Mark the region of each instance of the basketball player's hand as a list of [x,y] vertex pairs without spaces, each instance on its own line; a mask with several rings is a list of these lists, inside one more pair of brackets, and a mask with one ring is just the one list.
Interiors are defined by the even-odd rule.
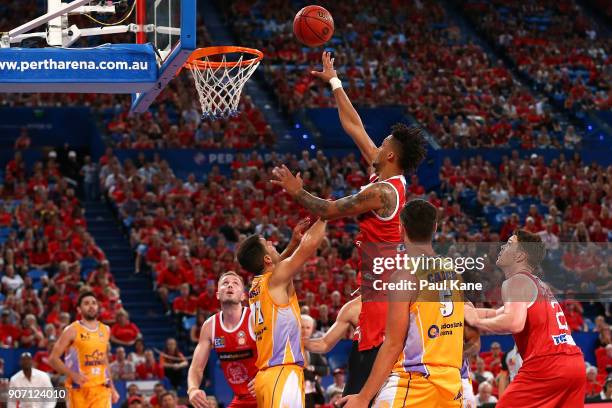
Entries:
[[333,65],[334,65],[334,58],[331,58],[331,52],[323,52],[322,56],[323,70],[322,72],[316,71],[312,71],[311,74],[316,77],[321,79],[328,83],[331,78],[337,77],[337,75]]
[[253,397],[256,397],[255,388],[255,378],[254,378],[250,380],[248,384],[248,389],[250,393]]
[[112,404],[115,404],[120,400],[120,396],[116,389],[113,387],[111,387],[111,400]]
[[299,221],[297,224],[293,229],[292,235],[291,237],[291,241],[296,242],[300,242],[302,238],[305,231],[307,230],[311,220],[310,220],[309,216],[304,219]]
[[73,383],[75,383],[81,386],[81,385],[85,384],[88,380],[88,378],[84,375],[80,373],[72,371],[70,374],[70,377]]
[[208,402],[206,394],[203,390],[192,390],[189,394],[189,400],[192,405],[196,408],[210,408],[209,402]]
[[277,179],[278,180],[271,180],[272,184],[280,186],[292,196],[295,196],[303,187],[303,181],[299,172],[294,176],[288,168],[284,164],[280,167],[275,167],[272,172]]
[[352,395],[348,395],[340,399],[339,404],[337,405],[347,408],[367,408],[369,404],[369,401],[365,401],[359,394],[354,394]]

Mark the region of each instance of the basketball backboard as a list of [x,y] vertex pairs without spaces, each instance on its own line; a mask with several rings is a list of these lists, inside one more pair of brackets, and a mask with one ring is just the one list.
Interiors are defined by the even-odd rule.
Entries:
[[140,43],[144,42],[152,44],[157,51],[162,63],[160,67],[157,84],[150,91],[134,94],[132,110],[137,113],[144,112],[181,68],[196,47],[196,21],[197,7],[196,0],[138,0],[137,17],[137,24],[143,27],[136,41]]
[[[196,0],[126,0],[118,1],[96,0],[74,0],[70,2],[59,0],[47,0],[47,10],[41,10],[41,16],[0,35],[0,92],[111,93],[124,93],[133,94],[133,112],[143,112],[176,74],[196,47]],[[43,39],[47,46],[39,48],[21,48],[21,42],[31,38]],[[91,46],[91,37],[102,36],[101,41]],[[88,20],[76,16],[87,15]],[[111,40],[119,37],[117,42]]]

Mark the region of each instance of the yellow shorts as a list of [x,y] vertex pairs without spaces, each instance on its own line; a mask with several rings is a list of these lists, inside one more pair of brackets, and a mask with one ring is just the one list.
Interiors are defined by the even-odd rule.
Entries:
[[304,378],[302,367],[295,365],[283,365],[271,367],[257,373],[254,384],[258,408],[303,408],[305,405]]
[[97,385],[99,386],[94,386],[82,388],[67,388],[67,408],[111,408],[111,392],[110,388],[104,385]]
[[408,406],[412,408],[462,408],[462,384],[459,370],[455,368],[428,367],[430,375],[426,377],[420,373],[392,373],[375,398],[372,408],[399,408]]

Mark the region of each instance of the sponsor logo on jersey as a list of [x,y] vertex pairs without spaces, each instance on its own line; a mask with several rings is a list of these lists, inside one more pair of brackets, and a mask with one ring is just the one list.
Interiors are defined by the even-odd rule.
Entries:
[[225,338],[223,337],[215,337],[214,342],[214,346],[215,348],[220,347],[224,347],[225,345]]
[[260,293],[260,288],[258,284],[257,286],[253,287],[249,292],[249,298],[253,298],[258,296]]
[[573,338],[570,334],[562,333],[564,334],[557,335],[553,335],[552,338],[555,345],[567,344],[574,345],[575,345]]
[[229,383],[234,385],[247,383],[249,381],[248,372],[244,364],[236,362],[228,364],[225,370],[226,374],[226,378]]
[[224,352],[218,353],[218,357],[220,361],[233,361],[246,359],[254,357],[254,353],[252,349],[247,349],[249,350],[245,350],[233,352]]
[[457,321],[455,322],[445,323],[440,327],[435,324],[429,327],[428,332],[428,337],[432,339],[437,338],[441,336],[453,335],[453,328],[463,328],[463,322]]
[[102,365],[103,361],[104,353],[96,349],[93,353],[89,354],[85,354],[85,359],[84,366],[91,366]]
[[246,335],[244,331],[240,330],[237,335],[238,339],[238,344],[241,345],[245,345],[246,343]]

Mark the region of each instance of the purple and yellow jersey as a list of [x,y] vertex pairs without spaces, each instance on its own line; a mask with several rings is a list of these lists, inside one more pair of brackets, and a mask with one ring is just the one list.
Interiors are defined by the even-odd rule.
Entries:
[[461,378],[464,379],[468,379],[471,383],[470,368],[469,360],[467,358],[463,360],[463,361],[460,372],[461,374]]
[[84,384],[80,386],[73,384],[69,377],[66,381],[66,388],[84,388],[108,384],[110,380],[109,368],[105,363],[105,356],[107,355],[110,336],[110,331],[109,327],[99,322],[97,330],[91,330],[87,328],[79,322],[75,321],[68,327],[73,327],[76,331],[76,337],[66,352],[64,360],[66,366],[71,370],[82,374],[88,377],[88,381]]
[[455,280],[461,282],[461,276],[450,270],[444,269],[429,269],[417,271],[416,275],[419,282],[424,280],[431,284],[438,284],[444,287],[426,288],[419,291],[417,301],[411,304],[409,327],[404,346],[393,369],[395,373],[417,372],[429,377],[431,367],[461,369],[463,361],[463,349],[464,335],[463,331],[464,311],[463,295],[459,290],[452,291],[451,281]]
[[256,365],[259,370],[263,370],[269,367],[294,364],[304,367],[304,353],[301,338],[301,315],[297,297],[295,293],[289,298],[289,303],[282,305],[277,304],[273,301],[269,292],[269,279],[272,273],[255,276],[249,294],[249,302],[251,309],[251,316],[256,339],[258,357]]

